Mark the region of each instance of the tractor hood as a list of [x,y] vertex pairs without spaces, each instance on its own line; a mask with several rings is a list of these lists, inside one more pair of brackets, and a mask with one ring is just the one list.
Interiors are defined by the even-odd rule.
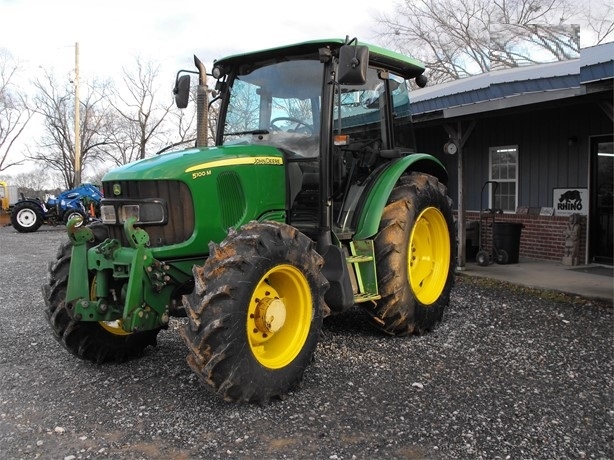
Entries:
[[189,182],[205,174],[210,174],[211,170],[222,167],[231,167],[241,165],[284,165],[283,153],[276,147],[256,145],[235,145],[229,146],[198,148],[169,153],[145,159],[125,165],[110,171],[103,177],[103,181],[140,180],[180,180],[184,182]]

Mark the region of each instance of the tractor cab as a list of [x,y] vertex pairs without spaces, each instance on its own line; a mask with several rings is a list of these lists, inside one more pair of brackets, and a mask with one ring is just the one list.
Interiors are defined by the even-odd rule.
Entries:
[[[211,76],[217,79],[215,89],[219,110],[215,140],[216,146],[274,146],[282,152],[286,170],[287,222],[317,240],[323,239],[329,244],[328,231],[344,234],[354,233],[360,224],[355,215],[369,178],[376,169],[415,150],[410,122],[408,79],[417,77],[420,84],[424,85],[423,66],[417,61],[374,46],[362,45],[348,39],[316,41],[225,58],[215,62]],[[185,100],[189,85],[180,82],[185,76],[179,78],[175,87],[178,101]],[[197,67],[203,71],[205,66],[197,60]],[[198,111],[206,111],[206,105],[199,105]],[[201,83],[207,80],[201,76]]]

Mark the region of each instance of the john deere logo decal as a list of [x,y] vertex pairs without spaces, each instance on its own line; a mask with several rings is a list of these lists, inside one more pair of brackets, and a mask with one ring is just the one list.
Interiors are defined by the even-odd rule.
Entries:
[[116,197],[117,196],[121,195],[121,185],[116,183],[117,184],[113,184],[113,193]]
[[192,173],[192,179],[197,179],[195,178],[211,175],[211,168],[227,166],[250,165],[256,165],[283,166],[283,158],[270,156],[262,156],[260,157],[248,157],[232,158],[220,160],[216,160],[189,167],[184,171],[187,173]]

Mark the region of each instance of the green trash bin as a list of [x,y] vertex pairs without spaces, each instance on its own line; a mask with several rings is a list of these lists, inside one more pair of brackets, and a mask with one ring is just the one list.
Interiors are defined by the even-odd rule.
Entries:
[[507,255],[507,261],[503,262],[509,264],[518,263],[521,232],[524,226],[522,223],[510,222],[494,222],[493,241],[497,251],[505,251]]

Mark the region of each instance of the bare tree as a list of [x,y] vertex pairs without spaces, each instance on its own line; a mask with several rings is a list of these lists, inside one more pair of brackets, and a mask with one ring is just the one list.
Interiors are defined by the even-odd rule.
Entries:
[[[578,56],[580,48],[579,21],[586,20],[583,5],[568,0],[403,0],[396,3],[394,15],[382,15],[377,20],[380,30],[379,34],[390,46],[424,61],[429,71],[429,78],[436,83],[456,79],[489,71],[493,69],[514,67],[519,65],[568,59]],[[604,25],[600,30],[601,35],[611,35],[611,19],[601,19]]]
[[495,70],[545,62],[565,60],[579,57],[580,49],[580,27],[576,24],[543,25],[537,24],[521,25],[500,23],[492,25],[490,31],[490,47],[489,52],[490,70]]
[[[45,72],[43,81],[37,79],[34,83],[37,93],[35,98],[37,105],[36,111],[43,117],[43,133],[34,152],[30,151],[28,155],[29,159],[45,164],[52,170],[60,174],[67,188],[72,188],[76,186],[75,182],[74,107],[75,100],[71,82],[59,83],[53,75]],[[106,88],[108,84],[95,81],[87,85],[87,94],[80,99],[81,124],[80,129],[80,162],[81,170],[100,158],[102,148],[109,142],[108,137],[109,126],[112,120],[107,104]]]
[[589,37],[585,45],[597,45],[611,41],[614,36],[614,3],[607,1],[593,1],[584,5],[578,15],[579,20],[582,25],[583,29],[582,35]]
[[[178,147],[184,147],[195,146],[196,140],[196,86],[191,89],[190,96],[190,103],[186,109],[178,109],[173,106],[169,112],[169,124],[175,128],[171,133],[167,145],[155,153],[158,154],[173,150]],[[214,145],[220,104],[217,92],[207,89],[208,93],[212,99],[210,99],[207,114],[208,118],[207,127],[207,145]]]
[[46,194],[53,194],[57,195],[62,189],[60,179],[48,169],[43,166],[39,166],[31,170],[1,177],[0,179],[8,183],[17,187],[19,196],[44,199]]
[[169,138],[167,144],[157,151],[156,154],[161,154],[175,149],[179,147],[185,147],[194,146],[196,139],[196,129],[195,125],[196,119],[196,112],[192,110],[180,110],[173,107],[169,111],[168,123],[175,129],[169,132]]
[[16,142],[20,137],[33,115],[32,110],[28,107],[27,102],[24,96],[14,84],[14,80],[18,67],[6,49],[0,49],[0,172],[12,166],[18,165],[23,163],[24,159],[16,160],[9,159],[9,155],[14,148]]
[[165,103],[156,86],[159,68],[150,62],[144,62],[137,57],[135,71],[123,69],[123,85],[112,92],[114,97],[111,103],[118,116],[113,122],[113,129],[111,133],[111,141],[105,150],[105,157],[118,165],[129,163],[146,157],[148,150],[153,153],[168,145],[168,128],[165,122],[173,105],[170,96]]
[[58,176],[43,166],[39,166],[29,171],[16,174],[7,178],[10,184],[18,186],[19,193],[22,193],[26,196],[43,198],[46,193],[56,194],[63,188]]
[[97,185],[99,185],[102,183],[102,179],[107,172],[108,172],[110,168],[104,167],[96,169],[93,173],[87,175],[86,180],[86,182]]

